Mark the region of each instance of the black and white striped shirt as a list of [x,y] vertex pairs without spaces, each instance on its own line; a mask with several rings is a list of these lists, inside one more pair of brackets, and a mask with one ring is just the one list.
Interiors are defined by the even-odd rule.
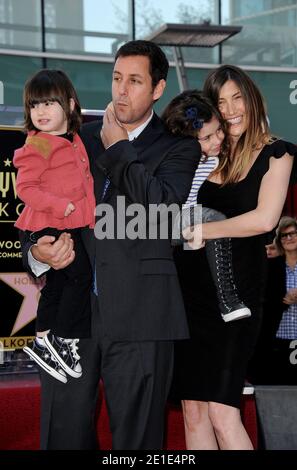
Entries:
[[208,157],[206,160],[203,154],[196,171],[192,183],[191,189],[186,202],[182,207],[187,207],[193,205],[197,203],[197,198],[198,192],[201,186],[207,178],[212,171],[218,166],[219,161],[218,157]]

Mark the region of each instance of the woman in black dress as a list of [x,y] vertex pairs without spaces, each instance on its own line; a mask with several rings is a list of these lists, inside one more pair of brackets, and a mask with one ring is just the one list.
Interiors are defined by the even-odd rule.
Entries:
[[[241,422],[239,407],[248,361],[254,348],[261,322],[261,309],[265,276],[266,257],[264,233],[270,231],[277,225],[286,196],[293,160],[291,155],[297,154],[297,149],[294,145],[272,137],[268,125],[262,96],[252,80],[240,69],[234,66],[223,65],[209,74],[203,91],[219,109],[228,126],[232,153],[226,159],[221,159],[218,167],[203,184],[199,191],[197,202],[224,213],[229,219],[218,222],[212,222],[202,225],[202,235],[204,240],[226,237],[232,237],[233,269],[240,297],[252,312],[251,317],[235,322],[225,323],[220,317],[215,288],[207,262],[204,248],[197,251],[177,249],[175,257],[183,291],[190,329],[191,339],[177,343],[176,353],[174,389],[182,400],[187,449],[252,449],[252,444]],[[195,241],[200,237],[193,237],[192,248],[196,248]],[[194,228],[201,231],[201,225]]]

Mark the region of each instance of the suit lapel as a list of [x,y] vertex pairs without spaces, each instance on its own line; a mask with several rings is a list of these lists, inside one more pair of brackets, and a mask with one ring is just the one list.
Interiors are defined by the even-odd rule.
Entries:
[[158,116],[154,113],[153,117],[149,123],[143,131],[131,144],[137,149],[138,154],[140,160],[142,155],[145,150],[149,149],[152,144],[164,133],[164,127],[162,122]]
[[[145,162],[147,169],[154,168],[155,159],[159,158],[158,152],[152,156],[151,151],[147,152],[157,139],[164,134],[164,126],[160,118],[154,113],[152,119],[140,135],[134,140],[131,143],[136,150],[139,161]],[[98,169],[97,165],[94,165],[96,173],[95,184],[96,185],[95,192],[97,203],[102,202],[102,192],[105,184],[106,176]],[[94,132],[93,137],[96,142],[96,158],[105,151],[105,150],[100,137],[100,132],[101,126]],[[103,201],[106,200],[112,191],[113,187],[111,182],[106,192]]]
[[102,202],[102,194],[106,178],[106,177],[96,164],[96,161],[100,154],[102,154],[105,150],[100,137],[101,124],[100,122],[93,133],[93,154],[94,158],[92,160],[92,171],[94,178],[94,190],[97,204]]
[[99,121],[98,126],[93,133],[93,138],[96,143],[97,153],[96,157],[105,151],[105,149],[103,145],[101,140],[100,133],[102,125],[102,122],[100,122]]

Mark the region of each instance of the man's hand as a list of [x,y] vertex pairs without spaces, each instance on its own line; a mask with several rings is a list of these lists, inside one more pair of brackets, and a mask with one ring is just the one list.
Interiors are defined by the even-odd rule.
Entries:
[[75,257],[75,253],[73,249],[73,241],[69,233],[62,233],[57,240],[52,236],[44,236],[39,239],[36,245],[32,245],[31,251],[33,256],[36,260],[49,265],[55,270],[62,269],[69,265],[73,261]]
[[120,125],[115,116],[110,106],[108,106],[105,112],[103,120],[103,125],[101,131],[101,139],[105,149],[116,143],[121,140],[128,140],[128,134],[125,128]]

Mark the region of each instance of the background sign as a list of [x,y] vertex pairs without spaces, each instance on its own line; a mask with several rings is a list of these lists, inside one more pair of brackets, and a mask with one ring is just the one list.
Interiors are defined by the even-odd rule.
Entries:
[[13,226],[23,207],[23,203],[18,198],[16,192],[16,172],[12,162],[14,151],[23,145],[26,137],[19,128],[0,128],[0,341],[5,350],[22,348],[35,334],[35,320],[39,293],[44,280],[35,281],[25,273],[22,264],[22,258],[20,244],[18,236],[18,230]]
[[[45,276],[35,281],[23,270],[21,249],[17,229],[13,226],[23,207],[23,203],[18,199],[16,191],[16,172],[12,162],[14,151],[23,146],[27,135],[22,132],[22,127],[13,126],[0,126],[0,366],[3,358],[2,349],[8,351],[21,348],[35,337],[35,322],[39,293],[45,282]],[[21,122],[23,118],[23,108],[4,107],[0,112],[1,122]],[[88,122],[94,120],[103,115],[103,110],[82,110],[83,122]]]

